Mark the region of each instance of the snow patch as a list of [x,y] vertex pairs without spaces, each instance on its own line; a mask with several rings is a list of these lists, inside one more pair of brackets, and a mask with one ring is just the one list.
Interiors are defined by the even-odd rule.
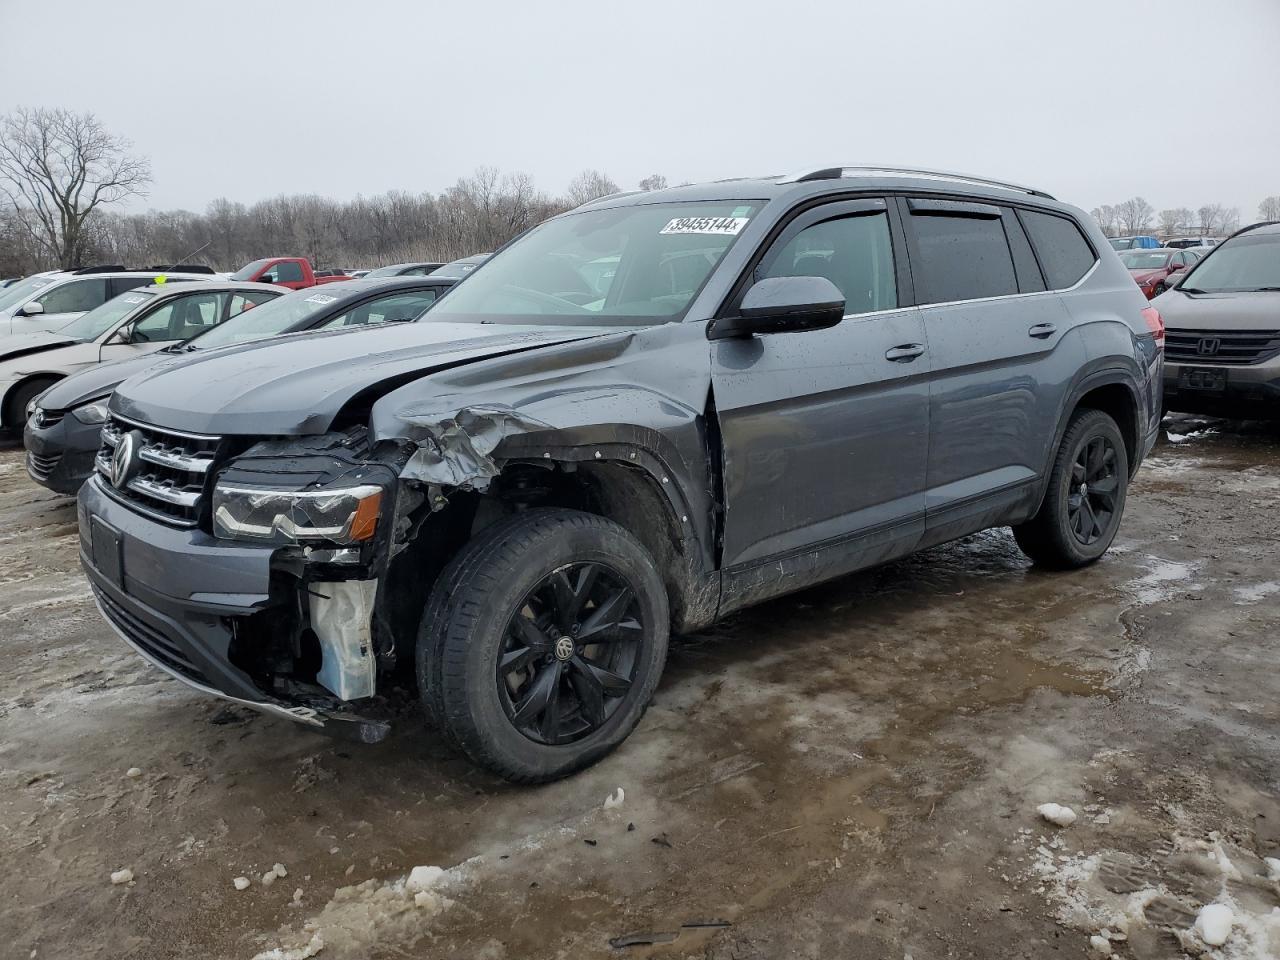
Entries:
[[1056,803],[1045,803],[1037,807],[1037,812],[1043,819],[1060,827],[1070,827],[1077,819],[1077,814],[1069,807],[1060,805]]
[[110,882],[114,885],[119,885],[128,883],[134,880],[134,876],[131,869],[126,868],[110,873]]
[[1237,605],[1247,605],[1256,603],[1280,591],[1280,582],[1268,581],[1234,588]]
[[1231,934],[1234,923],[1234,914],[1230,907],[1220,903],[1212,903],[1203,907],[1199,913],[1195,922],[1194,929],[1207,946],[1221,946],[1226,943]]
[[625,798],[625,791],[620,785],[615,792],[607,797],[604,802],[603,807],[606,810],[614,809],[622,806]]

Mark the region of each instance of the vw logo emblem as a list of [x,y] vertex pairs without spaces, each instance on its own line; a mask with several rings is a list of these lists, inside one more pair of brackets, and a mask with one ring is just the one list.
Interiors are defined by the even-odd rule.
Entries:
[[1216,338],[1206,337],[1199,340],[1197,346],[1197,351],[1199,355],[1206,356],[1216,355],[1220,349],[1221,343],[1220,338]]
[[569,636],[563,636],[555,641],[553,652],[556,658],[561,661],[567,661],[573,656],[574,650],[574,642]]
[[137,455],[136,451],[139,435],[134,431],[121,434],[112,454],[110,478],[112,485],[118,489],[123,489],[131,478],[137,463]]

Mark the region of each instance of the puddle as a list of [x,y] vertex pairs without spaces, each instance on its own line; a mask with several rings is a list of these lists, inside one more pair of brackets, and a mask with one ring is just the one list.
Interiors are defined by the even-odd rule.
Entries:
[[1233,591],[1238,605],[1244,605],[1255,604],[1268,597],[1280,592],[1280,582],[1270,581],[1237,587]]
[[1180,593],[1190,589],[1200,589],[1199,585],[1188,582],[1199,565],[1151,557],[1145,563],[1149,571],[1142,577],[1130,581],[1125,587],[1134,594],[1136,601],[1143,605],[1151,605],[1172,599]]

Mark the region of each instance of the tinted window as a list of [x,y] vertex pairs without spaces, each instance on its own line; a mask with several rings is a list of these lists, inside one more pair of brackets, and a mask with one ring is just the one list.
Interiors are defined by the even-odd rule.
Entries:
[[37,299],[42,305],[46,314],[53,314],[90,311],[106,302],[106,280],[101,278],[73,281],[59,286]]
[[819,276],[827,278],[839,288],[846,300],[845,315],[895,308],[898,302],[887,214],[879,213],[871,215],[851,216],[821,222],[805,228],[771,254],[756,272],[756,279],[790,276]]
[[325,329],[337,327],[373,324],[394,321],[408,321],[416,319],[433,303],[437,295],[437,291],[433,289],[426,290],[380,298],[360,305],[328,321],[323,325]]
[[912,265],[922,303],[952,302],[1013,294],[1018,292],[1011,251],[1000,219],[959,215],[917,214],[909,218],[916,235],[921,263]]
[[1045,213],[1022,210],[1019,214],[1035,248],[1051,289],[1063,289],[1073,286],[1089,271],[1096,259],[1092,249],[1076,224],[1068,218]]
[[300,264],[293,262],[285,262],[278,264],[275,268],[276,277],[276,282],[295,282],[303,280],[303,272]]

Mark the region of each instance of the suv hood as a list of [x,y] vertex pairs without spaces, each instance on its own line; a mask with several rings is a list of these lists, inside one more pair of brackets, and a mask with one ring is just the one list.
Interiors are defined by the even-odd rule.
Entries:
[[434,371],[506,354],[622,332],[622,327],[528,326],[423,321],[415,323],[395,323],[373,328],[293,335],[189,354],[152,368],[124,382],[114,394],[109,407],[118,414],[148,424],[183,431],[219,435],[282,436],[324,433],[344,406],[359,394],[370,393],[372,398]]
[[125,379],[166,360],[175,361],[175,354],[158,352],[107,363],[90,366],[59,381],[42,395],[41,406],[48,410],[68,410],[109,394]]
[[60,346],[77,343],[76,339],[53,332],[38,332],[0,336],[0,361],[6,360]]
[[1152,303],[1160,312],[1167,326],[1174,329],[1211,330],[1280,330],[1280,292],[1268,292],[1205,294],[1187,294],[1175,288],[1155,298]]

